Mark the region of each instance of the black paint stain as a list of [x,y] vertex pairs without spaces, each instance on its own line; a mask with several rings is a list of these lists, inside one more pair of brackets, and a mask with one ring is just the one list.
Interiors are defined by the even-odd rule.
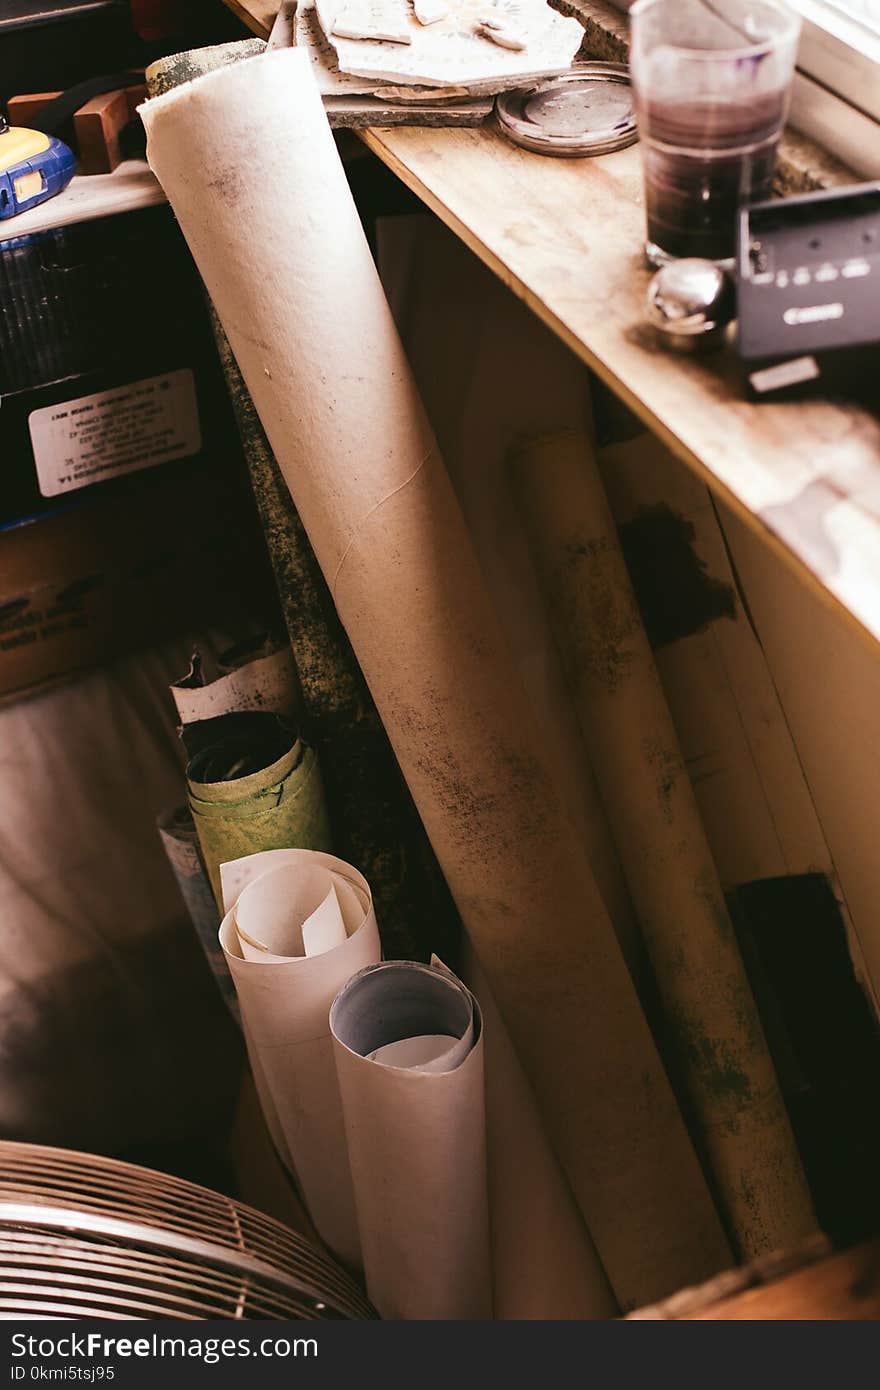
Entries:
[[655,649],[702,630],[718,618],[735,619],[736,599],[733,587],[712,577],[694,549],[695,530],[692,524],[662,503],[640,507],[634,517],[619,528],[622,548],[639,604],[650,643]]

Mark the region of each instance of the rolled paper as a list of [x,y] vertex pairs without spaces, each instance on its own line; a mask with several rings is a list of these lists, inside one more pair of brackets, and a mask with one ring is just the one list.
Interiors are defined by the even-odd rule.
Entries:
[[[566,800],[637,988],[645,960],[625,882],[598,794],[546,615],[528,544],[509,488],[508,455],[512,443],[520,437],[592,426],[589,373],[569,349],[438,219],[425,216],[388,216],[377,225],[378,266],[403,343],[478,556],[485,581],[534,712],[546,757],[554,759],[554,779]],[[462,334],[463,312],[474,331]]]
[[236,712],[263,711],[295,721],[299,711],[299,695],[296,670],[291,650],[288,645],[261,651],[255,656],[225,671],[212,681],[203,681],[197,652],[187,676],[170,688],[181,724],[186,725]]
[[160,58],[146,68],[145,78],[150,95],[157,96],[197,77],[208,71],[215,70],[236,62],[262,54],[265,50],[265,42],[255,37],[191,50],[187,50]]
[[164,849],[194,929],[221,994],[236,1021],[240,1023],[240,1013],[234,985],[218,941],[220,916],[201,853],[195,826],[188,806],[182,805],[162,813],[157,820],[157,826]]
[[585,435],[571,432],[523,443],[513,463],[514,482],[577,710],[653,966],[702,1139],[738,1250],[746,1258],[795,1244],[816,1228],[810,1195],[761,1024],[594,457]]
[[740,584],[715,502],[707,486],[651,435],[646,433],[597,449],[597,460],[644,622],[724,892],[756,880],[820,871],[834,879],[833,861],[764,650],[740,593]]
[[343,987],[329,1014],[342,1103],[368,1295],[383,1317],[394,1319],[484,1319],[492,1316],[482,1023],[479,1007],[471,992],[444,969],[412,962],[386,962],[364,968]]
[[[277,1151],[297,1183],[316,1230],[329,1247],[351,1268],[360,1265],[360,1249],[343,1120],[329,1028],[329,1006],[351,975],[380,958],[379,935],[368,884],[354,868],[331,856],[297,848],[259,853],[222,865],[224,917],[218,937],[237,992],[250,1063],[267,1126]],[[309,942],[309,924],[319,929]]]
[[536,1104],[482,970],[465,943],[465,979],[479,1001],[484,1022],[487,1143],[494,1317],[503,1320],[587,1320],[613,1318],[618,1310],[595,1247],[563,1173],[547,1139]]
[[[457,914],[370,693],[289,490],[283,478],[219,319],[212,309],[215,334],[264,531],[301,688],[302,725],[319,758],[338,852],[362,870],[372,884],[386,955],[427,959],[433,950],[455,957],[459,930]],[[159,60],[146,71],[147,88],[153,96],[263,50],[258,40],[193,50]]]
[[210,883],[219,905],[221,898],[220,864],[265,850],[288,848],[327,850],[333,845],[316,752],[291,735],[286,725],[269,714],[238,713],[186,726],[183,733],[189,749],[197,748],[186,767],[189,802]]
[[372,885],[385,952],[389,956],[428,958],[433,948],[455,955],[459,928],[457,916],[432,849],[302,523],[219,321],[214,313],[215,332],[273,568],[299,678],[304,722],[320,758],[327,799],[339,851],[362,869]]
[[290,48],[228,67],[149,102],[140,109],[148,131],[149,158],[176,212],[289,486],[426,828],[539,1103],[555,1147],[619,1301],[629,1307],[707,1275],[729,1261],[729,1248],[583,849],[571,825],[491,604],[461,515],[412,381],[305,54]]

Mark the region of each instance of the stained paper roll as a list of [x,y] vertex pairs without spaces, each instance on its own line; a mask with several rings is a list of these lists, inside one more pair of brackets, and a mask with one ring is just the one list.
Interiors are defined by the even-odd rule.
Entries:
[[[386,956],[428,959],[433,949],[454,958],[460,931],[457,913],[334,603],[302,522],[277,463],[219,319],[212,307],[212,322],[263,529],[300,684],[303,728],[318,753],[337,853],[359,866],[371,884]],[[254,48],[245,42],[193,50],[157,61],[145,73],[148,89],[153,96],[253,54]]]
[[217,901],[221,901],[220,864],[265,850],[287,848],[330,850],[332,839],[316,752],[291,736],[288,727],[273,716],[238,713],[186,726],[184,734],[189,746],[200,745],[186,766],[189,801],[209,879]]
[[433,949],[455,953],[459,930],[457,914],[357,660],[288,489],[278,467],[222,327],[214,313],[215,332],[273,568],[300,681],[304,719],[320,759],[327,800],[339,852],[362,868],[373,890],[386,955],[427,959]]
[[182,726],[236,712],[263,711],[294,721],[299,713],[299,695],[296,670],[289,645],[259,651],[253,658],[224,671],[215,680],[205,681],[201,673],[201,663],[196,652],[188,675],[170,688]]
[[159,59],[146,68],[145,77],[150,95],[159,95],[195,78],[207,70],[214,70],[262,54],[265,49],[265,42],[257,37],[183,51]]
[[729,1248],[582,847],[572,828],[490,602],[461,515],[412,381],[306,58],[296,49],[238,63],[159,97],[142,108],[151,163],[174,207],[291,491],[426,828],[541,1107],[548,1131],[620,1302],[630,1307],[707,1275],[729,1261]]
[[516,488],[572,693],[654,969],[702,1138],[739,1251],[746,1258],[795,1245],[816,1228],[812,1204],[778,1082],[660,681],[590,443],[583,434],[569,433],[532,440],[520,448],[513,467]]
[[295,1178],[315,1227],[328,1246],[352,1268],[360,1265],[360,1250],[345,1135],[328,1022],[331,1003],[352,974],[380,958],[379,936],[368,883],[355,869],[330,855],[291,849],[256,854],[222,865],[224,917],[218,937],[238,995],[248,1053],[266,1123],[281,1158]]
[[234,1017],[240,1022],[240,1013],[235,989],[218,940],[220,916],[204,864],[193,819],[188,807],[183,805],[164,812],[158,817],[157,826],[168,861],[176,879],[189,916],[219,990]]
[[330,1024],[342,1102],[368,1294],[383,1317],[394,1319],[483,1319],[492,1317],[482,1026],[479,1005],[468,990],[444,969],[411,962],[386,962],[366,968],[350,980],[331,1007]]

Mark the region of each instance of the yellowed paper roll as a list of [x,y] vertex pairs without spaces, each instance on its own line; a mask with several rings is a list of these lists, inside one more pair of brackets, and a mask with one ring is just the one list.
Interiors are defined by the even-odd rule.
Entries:
[[431,840],[539,1103],[550,1135],[620,1302],[631,1307],[707,1275],[729,1261],[728,1246],[583,851],[569,823],[485,589],[457,503],[418,398],[304,54],[290,49],[244,62],[161,96],[141,109],[148,132],[150,161],[173,204],[292,493]]
[[290,648],[286,646],[259,652],[256,656],[209,681],[203,681],[195,655],[189,675],[169,688],[182,726],[232,713],[257,710],[270,712],[294,722],[299,715],[299,695],[296,670]]
[[586,436],[572,432],[531,441],[520,448],[514,466],[515,484],[581,723],[654,968],[684,1074],[720,1194],[740,1252],[747,1257],[794,1245],[816,1227],[811,1201],[769,1051],[629,577],[598,469]]
[[[328,1021],[331,1002],[351,975],[380,958],[379,936],[368,884],[356,870],[335,857],[307,850],[283,849],[258,853],[221,866],[224,913],[219,940],[237,991],[248,1054],[266,1122],[279,1154],[296,1179],[315,1228],[332,1250],[352,1268],[360,1264],[360,1250],[348,1158]],[[320,938],[309,943],[305,924],[316,923]]]

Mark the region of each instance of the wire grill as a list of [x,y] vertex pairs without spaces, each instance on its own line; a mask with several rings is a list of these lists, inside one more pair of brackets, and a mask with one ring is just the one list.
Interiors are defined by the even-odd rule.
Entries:
[[377,1316],[354,1281],[324,1252],[280,1222],[223,1195],[175,1177],[113,1159],[54,1148],[0,1141],[0,1318],[195,1319],[367,1319]]

